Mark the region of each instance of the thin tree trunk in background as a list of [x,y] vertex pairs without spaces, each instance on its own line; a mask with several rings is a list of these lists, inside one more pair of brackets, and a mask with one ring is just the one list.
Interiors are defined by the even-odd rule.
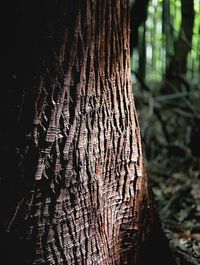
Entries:
[[187,58],[188,54],[191,49],[192,45],[192,40],[194,21],[194,15],[195,17],[194,8],[194,1],[192,0],[181,0],[181,8],[182,20],[179,34],[178,39],[176,43],[175,49],[175,53],[170,62],[166,74],[167,78],[170,78],[170,76],[175,75],[181,75],[186,73],[187,69]]
[[[162,235],[155,214],[152,198],[143,163],[140,134],[131,88],[129,44],[129,16],[128,1],[123,0],[113,1],[108,0],[102,1],[33,1],[28,3],[22,0],[18,4],[16,11],[17,35],[16,51],[11,49],[8,58],[16,59],[14,64],[8,64],[7,89],[3,90],[5,100],[2,105],[4,127],[1,133],[2,138],[1,153],[3,157],[0,184],[0,238],[1,244],[0,263],[11,265],[15,264],[84,265],[97,264],[101,265],[146,264],[173,264],[168,248]],[[157,254],[158,247],[162,256]]]
[[169,62],[170,59],[174,51],[174,47],[173,47],[174,42],[173,33],[171,22],[170,2],[170,0],[163,0],[162,5],[162,31],[165,36],[165,40],[163,44],[163,47],[166,47],[166,66],[168,66]]
[[138,73],[140,77],[144,80],[145,80],[146,76],[146,40],[145,36],[146,32],[146,28],[145,21],[140,27],[138,35],[139,35],[139,41],[138,50],[139,58]]
[[[200,25],[199,28],[198,33],[199,31],[198,38],[198,45],[197,46],[199,51],[200,49]],[[200,75],[200,60],[198,60],[199,56],[198,52],[197,54],[198,68],[198,72]]]
[[[130,41],[130,51],[132,54],[134,46],[135,47],[138,47],[139,35],[139,27],[144,24],[147,18],[147,13],[149,0],[135,0],[131,6],[130,17],[131,32]],[[131,0],[130,2],[132,2]]]
[[[145,80],[146,72],[146,41],[145,37],[146,29],[145,22],[147,18],[147,13],[149,0],[135,0],[131,6],[130,17],[130,25],[131,29],[130,36],[130,51],[132,55],[133,53],[133,49],[137,47],[138,59],[139,59],[138,63],[138,67],[137,71],[140,77],[144,80]],[[134,55],[131,56],[135,57]]]

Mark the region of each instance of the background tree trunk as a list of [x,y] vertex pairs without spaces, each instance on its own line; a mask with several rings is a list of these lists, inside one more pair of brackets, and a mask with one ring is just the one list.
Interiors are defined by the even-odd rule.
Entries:
[[131,34],[130,39],[130,52],[132,52],[134,47],[138,47],[139,37],[139,28],[143,23],[144,25],[147,18],[147,13],[149,0],[135,0],[132,5],[131,7],[130,16]]
[[[1,153],[3,158],[1,174],[0,207],[1,211],[0,222],[1,258],[2,264],[71,264],[99,264],[103,265],[126,264],[145,264],[149,262],[147,252],[149,242],[158,241],[153,228],[159,229],[155,221],[153,203],[143,163],[140,134],[131,88],[129,53],[129,17],[128,2],[124,0],[113,1],[109,0],[101,1],[36,1],[29,2],[20,0],[15,11],[17,29],[16,50],[10,47],[9,58],[14,58],[16,62],[7,66],[7,86],[4,92],[4,100],[2,107],[4,128],[1,132]],[[153,250],[149,256],[155,256]]]
[[191,50],[192,46],[192,41],[194,22],[195,15],[194,8],[194,1],[192,0],[181,0],[181,10],[182,18],[179,35],[175,45],[175,51],[169,63],[169,65],[166,72],[166,78],[170,79],[173,78],[173,75],[177,75],[179,76],[185,74],[187,71],[187,60],[188,54]]

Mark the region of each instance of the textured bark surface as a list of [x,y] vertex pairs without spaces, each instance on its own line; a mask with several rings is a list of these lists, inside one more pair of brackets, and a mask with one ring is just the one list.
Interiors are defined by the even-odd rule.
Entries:
[[51,264],[88,265],[137,264],[141,243],[145,241],[152,229],[153,217],[153,207],[143,163],[140,134],[131,88],[129,56],[129,22],[128,3],[124,0],[113,1],[109,0],[99,1],[58,1],[34,1],[30,4],[20,0],[17,10],[17,50],[10,54],[17,60],[9,66],[8,87],[2,109],[4,113],[1,152],[3,156],[0,199],[1,214],[0,218],[1,240],[3,244],[1,248],[1,256],[2,264]]

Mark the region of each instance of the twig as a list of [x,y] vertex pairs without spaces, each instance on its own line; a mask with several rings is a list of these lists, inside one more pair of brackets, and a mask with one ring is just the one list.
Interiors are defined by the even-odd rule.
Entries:
[[200,93],[200,90],[198,89],[192,89],[194,90],[179,92],[180,93],[176,93],[164,95],[153,97],[154,100],[158,102],[166,101],[180,98],[185,97],[189,95],[197,92]]
[[135,76],[139,82],[146,91],[151,91],[151,89],[145,82],[137,72],[133,71],[132,72]]

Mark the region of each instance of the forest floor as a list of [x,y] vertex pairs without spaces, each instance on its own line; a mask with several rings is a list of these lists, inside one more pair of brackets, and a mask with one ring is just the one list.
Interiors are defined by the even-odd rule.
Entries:
[[133,88],[143,141],[143,148],[149,175],[162,224],[176,258],[178,265],[200,265],[200,145],[199,141],[200,137],[200,89],[198,85],[194,85],[189,93],[182,91],[171,92],[170,95],[160,95],[159,90],[161,84],[152,83],[148,83],[148,88],[140,85],[133,81]]

